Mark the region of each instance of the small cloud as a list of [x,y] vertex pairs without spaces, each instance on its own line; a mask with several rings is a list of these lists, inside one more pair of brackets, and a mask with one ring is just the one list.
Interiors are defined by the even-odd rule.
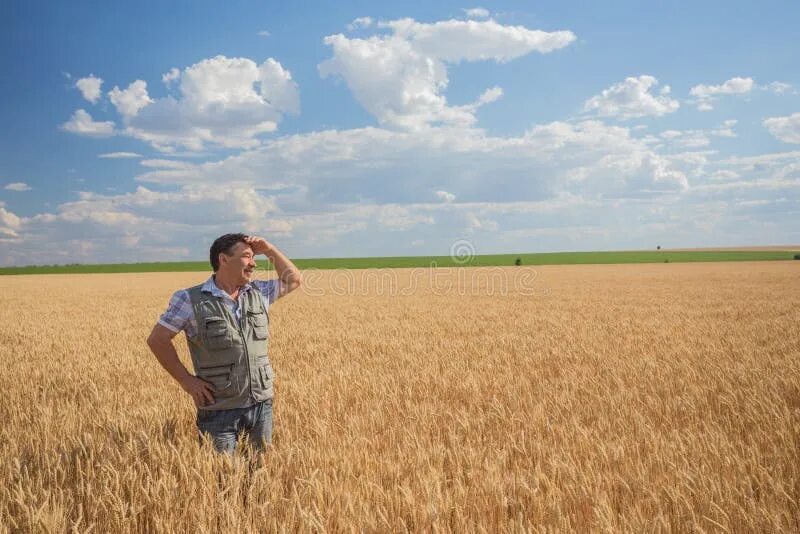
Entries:
[[95,104],[100,98],[102,93],[101,88],[103,81],[102,79],[91,74],[87,77],[81,78],[75,82],[75,87],[81,91],[83,98],[93,104]]
[[691,88],[690,95],[697,98],[696,102],[698,111],[709,111],[713,109],[711,102],[721,95],[740,95],[750,93],[754,86],[754,81],[752,78],[734,77],[718,85],[710,85],[700,84]]
[[257,36],[266,38],[271,36],[271,34],[270,32],[266,30],[262,30],[262,31],[257,32]]
[[678,101],[667,96],[669,89],[665,93],[662,89],[659,95],[654,95],[650,91],[656,87],[659,82],[654,76],[642,75],[637,77],[629,77],[587,100],[584,105],[584,111],[596,113],[599,117],[615,117],[622,120],[648,116],[656,117],[675,112],[680,106]]
[[347,30],[352,31],[359,29],[368,28],[372,26],[374,22],[372,18],[368,16],[363,17],[359,17],[355,19],[347,25]]
[[772,135],[783,142],[795,144],[800,144],[800,112],[787,116],[769,118],[763,121],[763,125],[769,130]]
[[750,92],[753,88],[754,82],[752,78],[734,77],[719,85],[707,85],[701,84],[694,87],[690,90],[690,95],[701,99],[708,98],[719,95],[742,94]]
[[473,8],[467,8],[463,10],[468,18],[473,19],[485,19],[489,17],[491,13],[487,9],[480,7]]
[[791,84],[775,81],[763,87],[763,89],[773,92],[774,94],[781,95],[790,93],[792,89],[792,85]]
[[73,114],[69,120],[59,126],[62,130],[81,135],[91,137],[108,137],[114,135],[114,123],[110,121],[94,121],[89,113],[82,109],[78,109]]
[[711,134],[720,137],[736,137],[736,133],[733,131],[733,127],[737,124],[738,121],[734,119],[730,119],[724,121],[719,127],[711,131]]
[[4,189],[10,191],[22,192],[23,191],[28,191],[32,189],[30,186],[25,183],[21,182],[13,182],[15,183],[10,183],[5,186]]
[[108,94],[109,98],[120,114],[127,118],[136,116],[141,109],[154,102],[148,95],[146,82],[142,80],[135,80],[125,90],[121,90],[116,85]]
[[139,154],[131,152],[114,152],[110,153],[99,154],[97,158],[108,159],[122,159],[135,158],[139,158],[144,157]]
[[162,82],[168,87],[175,81],[180,77],[180,73],[179,69],[173,67],[166,73],[162,75]]
[[456,197],[455,195],[449,192],[443,190],[439,190],[435,192],[436,197],[440,199],[441,201],[446,203],[450,203],[454,201]]
[[502,97],[504,93],[502,88],[495,86],[483,92],[478,99],[478,103],[481,105],[493,102],[497,100]]

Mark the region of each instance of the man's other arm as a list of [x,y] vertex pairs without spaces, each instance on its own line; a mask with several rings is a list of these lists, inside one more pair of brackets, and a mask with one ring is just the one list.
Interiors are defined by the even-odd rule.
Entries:
[[180,360],[172,341],[177,333],[157,323],[147,339],[147,344],[159,362],[164,368],[194,400],[196,407],[214,403],[213,386],[207,382],[190,374]]

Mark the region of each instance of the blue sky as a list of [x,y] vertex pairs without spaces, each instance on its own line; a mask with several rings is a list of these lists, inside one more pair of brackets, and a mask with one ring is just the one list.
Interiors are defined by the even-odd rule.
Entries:
[[673,2],[642,5],[638,2],[407,2],[382,5],[371,2],[278,3],[173,1],[130,4],[5,2],[0,13],[3,79],[0,83],[0,265],[202,259],[215,236],[232,230],[260,233],[295,257],[447,254],[452,243],[465,238],[481,253],[800,243],[799,207],[800,165],[800,60],[796,30],[800,8],[796,2]]

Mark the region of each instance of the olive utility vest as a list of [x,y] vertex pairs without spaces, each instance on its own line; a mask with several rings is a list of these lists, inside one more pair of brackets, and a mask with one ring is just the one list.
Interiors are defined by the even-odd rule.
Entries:
[[240,300],[241,323],[237,323],[236,318],[220,297],[202,291],[202,284],[188,289],[197,325],[196,335],[187,339],[196,376],[209,382],[215,387],[214,403],[200,408],[206,410],[219,410],[245,407],[255,401],[259,402],[272,398],[274,394],[273,385],[274,374],[268,356],[268,331],[269,319],[262,294],[254,287],[244,292],[244,298]]

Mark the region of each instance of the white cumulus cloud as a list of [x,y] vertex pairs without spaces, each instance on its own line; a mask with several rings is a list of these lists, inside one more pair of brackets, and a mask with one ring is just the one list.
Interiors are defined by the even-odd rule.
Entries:
[[91,74],[87,77],[81,78],[76,81],[75,87],[79,89],[84,99],[93,104],[97,102],[101,96],[101,88],[103,81],[102,79]]
[[690,95],[700,98],[709,98],[715,96],[721,95],[742,94],[750,92],[753,88],[754,82],[752,78],[734,77],[718,85],[707,85],[701,84],[693,87],[690,91]]
[[796,144],[800,143],[800,112],[786,116],[769,118],[763,121],[763,125],[769,130],[772,135],[783,142]]
[[136,86],[136,105],[120,111],[125,117],[125,134],[146,141],[159,150],[171,151],[180,146],[193,150],[201,150],[207,144],[233,148],[250,148],[259,145],[258,135],[275,131],[284,113],[299,113],[299,93],[290,73],[271,57],[259,65],[247,58],[230,58],[218,56],[199,62],[181,71],[171,70],[161,78],[168,85],[174,84],[179,94],[155,100],[145,105],[146,87]]
[[680,105],[678,101],[667,96],[670,90],[662,91],[660,95],[654,95],[650,91],[658,85],[658,81],[654,76],[643,75],[636,77],[629,77],[587,100],[584,105],[584,111],[592,112],[602,117],[615,117],[623,120],[628,119],[647,116],[661,116],[676,111]]
[[[364,39],[350,38],[341,34],[324,37],[324,43],[332,48],[333,57],[318,65],[322,77],[337,76],[343,79],[359,103],[383,125],[396,128],[416,130],[435,124],[449,124],[465,126],[475,122],[475,105],[450,106],[442,93],[448,85],[447,64],[468,61],[492,60],[498,62],[506,62],[532,52],[548,53],[568,45],[576,39],[571,31],[546,32],[517,26],[505,26],[493,21],[449,20],[432,23],[419,23],[411,18],[378,23],[379,28],[392,30],[390,34],[376,34]],[[501,93],[494,89],[484,95],[477,105],[499,97]]]
[[180,70],[174,67],[162,75],[162,82],[168,87],[174,82],[180,78]]
[[121,90],[116,86],[108,93],[109,99],[123,117],[127,119],[135,116],[140,110],[148,105],[154,102],[148,95],[146,82],[140,80],[136,80],[129,85],[125,90]]
[[194,151],[202,150],[207,144],[229,148],[251,148],[260,145],[259,135],[275,131],[283,115],[299,113],[299,93],[290,73],[276,60],[269,58],[260,65],[247,58],[231,58],[217,56],[199,62],[182,70],[172,68],[162,76],[162,82],[176,92],[164,98],[152,99],[148,93],[146,81],[136,80],[123,89],[115,86],[107,95],[121,116],[124,128],[115,133],[113,122],[94,122],[86,111],[79,109],[61,129],[84,135],[102,136],[116,133],[143,140],[162,152],[174,152],[179,146]]
[[94,121],[89,113],[82,109],[78,109],[73,114],[68,121],[62,124],[60,128],[65,131],[80,135],[92,137],[108,137],[115,134],[115,124],[111,121]]
[[540,30],[534,30],[521,26],[502,25],[493,20],[481,21],[453,19],[434,23],[421,23],[409,18],[404,18],[380,24],[393,30],[395,36],[413,44],[414,49],[426,55],[449,62],[492,60],[499,62],[506,62],[535,51],[541,53],[549,53],[567,46],[576,40],[576,35],[570,31],[562,31],[548,32]]
[[751,92],[754,86],[754,80],[749,77],[734,77],[718,85],[712,85],[700,84],[691,88],[690,95],[696,98],[698,110],[703,111],[709,111],[713,109],[712,101],[716,98],[723,95],[738,95],[747,94]]
[[[537,199],[565,189],[576,193],[624,195],[645,190],[684,190],[687,186],[687,174],[693,164],[674,161],[650,148],[642,140],[632,137],[629,129],[605,125],[598,121],[583,121],[575,124],[558,121],[535,126],[519,137],[492,137],[475,128],[433,128],[416,132],[370,128],[339,131],[332,130],[277,138],[256,149],[217,162],[196,164],[182,161],[180,167],[159,163],[137,178],[141,181],[166,184],[221,183],[233,176],[261,188],[287,188],[286,177],[292,176],[290,202],[305,209],[320,209],[335,203],[354,202],[430,202],[432,191],[459,191],[459,198],[478,198],[496,202],[523,199]],[[446,193],[437,193],[437,200],[446,200]]]
[[0,201],[0,243],[9,240],[13,240],[18,237],[17,231],[21,225],[21,219],[15,214],[7,209],[6,209],[4,201]]

